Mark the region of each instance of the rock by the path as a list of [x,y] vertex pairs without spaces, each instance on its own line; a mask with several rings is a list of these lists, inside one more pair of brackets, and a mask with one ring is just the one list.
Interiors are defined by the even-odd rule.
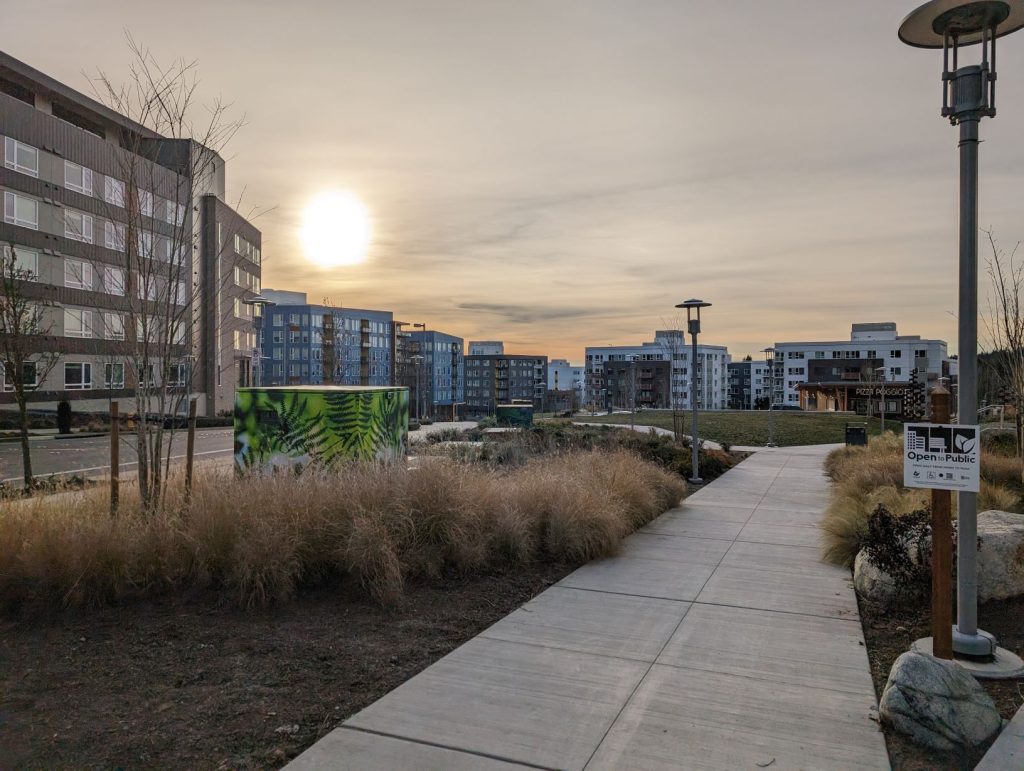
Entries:
[[908,735],[915,743],[945,752],[958,747],[974,747],[985,743],[998,733],[1002,725],[1001,717],[990,697],[974,677],[958,664],[914,651],[901,654],[893,665],[879,705],[879,713],[882,721],[901,733]]
[[[994,510],[978,513],[979,546],[977,555],[978,567],[978,602],[1010,598],[1024,595],[1024,515]],[[857,591],[861,596],[877,602],[887,603],[896,596],[896,591],[890,576],[871,564],[862,550],[856,557],[854,569],[854,580]]]
[[978,553],[978,575],[979,601],[984,602],[990,600],[1010,598],[1024,594],[1024,515],[993,510],[980,513],[978,519],[978,531],[980,542]]
[[861,597],[865,597],[877,602],[887,603],[895,597],[896,591],[894,583],[889,575],[873,565],[868,559],[866,552],[862,549],[855,558],[854,571],[854,583],[856,591]]

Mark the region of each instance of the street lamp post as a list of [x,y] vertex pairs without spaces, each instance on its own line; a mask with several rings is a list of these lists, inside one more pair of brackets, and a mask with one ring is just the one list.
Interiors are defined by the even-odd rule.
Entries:
[[421,416],[421,405],[420,382],[420,367],[424,358],[421,354],[415,354],[410,357],[410,361],[415,362],[415,372],[416,408],[416,419],[419,420]]
[[268,307],[276,306],[276,302],[273,301],[260,295],[254,297],[249,299],[243,299],[242,303],[257,309],[261,320],[256,350],[257,368],[255,385],[259,387],[263,385],[263,351],[262,338],[265,334],[266,329],[265,316],[264,310]]
[[761,350],[765,355],[765,360],[769,370],[768,395],[768,425],[769,435],[766,447],[776,447],[774,436],[774,419],[773,415],[774,387],[774,348],[768,347]]
[[879,405],[880,409],[880,434],[884,435],[885,431],[885,414],[886,410],[885,399],[885,374],[886,368],[883,366],[875,369],[879,376],[880,380],[880,401]]
[[703,484],[699,474],[698,427],[698,389],[697,366],[697,338],[700,331],[700,318],[701,308],[710,307],[711,303],[696,299],[690,299],[674,306],[678,308],[685,308],[687,313],[687,330],[691,336],[691,361],[690,365],[692,426],[691,437],[692,465],[692,474],[689,481],[694,484]]
[[[959,365],[958,423],[977,423],[977,314],[978,152],[980,118],[995,117],[996,39],[1024,27],[1024,0],[931,0],[908,15],[900,25],[899,36],[904,43],[918,48],[943,49],[942,115],[959,128],[960,194],[958,347]],[[957,621],[953,631],[953,652],[965,657],[990,657],[997,652],[995,637],[977,628],[977,573],[976,554],[977,524],[976,493],[959,491],[958,496]],[[961,47],[981,43],[981,63],[960,66],[958,59]]]
[[[422,353],[427,350],[427,339],[426,335],[427,331],[427,327],[426,323],[415,323],[411,326],[422,330],[423,334],[422,343],[420,347],[420,364],[417,370],[417,416],[419,419],[422,408],[419,381],[420,373],[419,371],[425,358]],[[433,396],[433,385],[434,379],[431,372],[429,377],[425,378],[427,388]],[[432,367],[435,360],[433,351],[431,351],[430,359]]]

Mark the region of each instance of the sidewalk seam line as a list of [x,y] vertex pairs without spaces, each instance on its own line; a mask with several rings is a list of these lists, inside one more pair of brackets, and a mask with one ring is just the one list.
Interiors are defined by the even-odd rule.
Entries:
[[337,727],[367,734],[374,735],[447,750],[489,759],[544,771],[560,771],[556,768],[530,763],[526,761],[513,760],[505,757],[484,752],[466,749],[440,743],[400,735],[368,728],[343,723]]

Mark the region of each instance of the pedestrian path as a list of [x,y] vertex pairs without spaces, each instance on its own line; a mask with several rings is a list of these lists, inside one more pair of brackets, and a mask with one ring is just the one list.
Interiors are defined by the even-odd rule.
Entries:
[[355,716],[296,759],[289,768],[600,769],[889,768],[883,735],[874,721],[876,702],[849,572],[819,563],[817,523],[827,500],[827,482],[821,471],[824,448],[789,448],[759,452],[629,538],[620,556],[586,565]]

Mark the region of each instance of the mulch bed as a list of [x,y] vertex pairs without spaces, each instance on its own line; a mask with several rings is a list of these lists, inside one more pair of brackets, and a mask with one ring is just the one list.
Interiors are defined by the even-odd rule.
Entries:
[[[860,610],[876,694],[880,699],[891,667],[898,656],[907,651],[914,640],[931,635],[928,600],[913,604],[907,603],[895,608],[882,608],[861,599]],[[968,753],[936,753],[917,746],[901,735],[884,727],[891,762],[894,771],[971,771],[984,754],[984,748]],[[1009,600],[989,602],[979,607],[979,627],[994,634],[1002,647],[1019,655],[1024,654],[1024,597]],[[1012,718],[1024,701],[1024,680],[980,680],[1005,720]]]
[[574,565],[541,564],[472,576],[451,576],[409,589],[405,603],[397,609],[383,609],[355,589],[315,589],[288,603],[262,611],[243,611],[207,596],[95,610],[0,620],[0,768],[109,767],[256,768],[279,767],[343,721],[566,575]]

